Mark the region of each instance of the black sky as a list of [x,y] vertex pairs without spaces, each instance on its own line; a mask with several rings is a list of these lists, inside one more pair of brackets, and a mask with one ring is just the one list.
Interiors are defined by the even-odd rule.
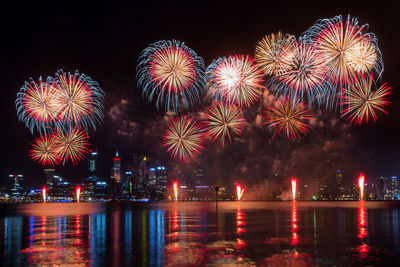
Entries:
[[[356,162],[354,173],[366,168],[370,175],[400,175],[400,144],[399,140],[400,122],[399,66],[400,54],[400,34],[396,1],[363,1],[357,2],[341,1],[134,1],[101,3],[93,2],[54,1],[47,3],[8,1],[2,4],[0,20],[2,41],[1,59],[2,93],[0,108],[3,120],[1,133],[1,166],[0,170],[1,184],[5,184],[9,172],[23,172],[30,185],[39,185],[43,183],[42,168],[28,158],[29,145],[33,140],[30,131],[17,120],[14,102],[19,89],[30,76],[36,80],[41,76],[51,76],[59,69],[70,71],[78,70],[90,76],[98,82],[107,95],[105,103],[105,122],[92,137],[91,142],[102,153],[103,173],[107,175],[113,152],[119,148],[124,159],[131,160],[131,153],[149,153],[166,162],[169,156],[156,144],[160,142],[157,131],[164,126],[163,112],[157,112],[153,105],[140,98],[140,92],[136,89],[135,71],[137,59],[142,49],[152,42],[164,39],[177,39],[183,41],[205,59],[206,66],[218,57],[233,54],[253,54],[255,45],[265,34],[280,31],[298,36],[320,18],[350,15],[359,19],[360,24],[369,23],[369,30],[377,35],[380,49],[383,55],[384,67],[383,80],[394,88],[390,97],[389,116],[380,114],[377,123],[348,127],[344,120],[340,120],[339,126],[330,131],[321,126],[304,139],[302,144],[286,144],[289,140],[277,138],[271,141],[281,145],[269,145],[271,134],[263,129],[250,130],[246,140],[258,140],[271,148],[260,156],[252,150],[248,156],[235,155],[223,165],[212,165],[221,153],[235,154],[235,149],[240,149],[239,141],[227,148],[227,152],[221,152],[212,145],[200,161],[214,171],[223,179],[225,171],[216,169],[243,167],[242,174],[263,176],[260,166],[265,165],[272,171],[274,160],[280,159],[280,166],[294,154],[298,153],[299,162],[290,164],[308,166],[309,162],[301,162],[302,155],[324,145],[324,138],[345,142],[352,142],[342,158],[351,166],[352,161]],[[68,165],[60,169],[61,173],[74,180],[80,179],[85,165],[81,163],[76,169]],[[120,133],[124,128],[135,133],[135,138],[122,138]],[[112,120],[109,112],[113,107],[120,112],[118,120]],[[331,168],[342,168],[343,163],[333,163],[328,159]],[[340,139],[342,135],[351,134],[351,139]],[[264,158],[260,162],[250,161],[255,157]],[[325,166],[321,164],[319,172],[323,172]],[[338,118],[340,114],[332,114],[332,117]],[[128,103],[121,105],[121,98]],[[335,157],[340,160],[341,151]],[[248,174],[246,168],[252,169]]]

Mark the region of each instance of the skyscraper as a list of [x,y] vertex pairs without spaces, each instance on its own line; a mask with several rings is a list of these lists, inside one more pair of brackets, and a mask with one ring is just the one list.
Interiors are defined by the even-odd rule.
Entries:
[[87,161],[87,175],[85,179],[85,186],[83,192],[84,197],[88,199],[89,199],[93,198],[96,193],[95,191],[96,189],[96,184],[99,180],[98,173],[97,175],[98,169],[98,153],[96,150],[92,150]]
[[150,172],[148,182],[149,191],[151,199],[163,199],[164,195],[166,191],[167,183],[167,175],[166,168],[163,166],[156,166],[158,167],[154,167],[150,168]]
[[121,163],[121,159],[120,159],[118,151],[116,151],[116,153],[113,159],[113,164],[111,172],[112,172],[111,177],[110,186],[111,192],[111,197],[115,198],[119,198],[122,194],[122,190]]
[[336,186],[335,199],[340,200],[342,200],[346,198],[346,188],[343,181],[343,171],[341,170],[337,170],[336,173]]
[[147,183],[148,183],[149,171],[147,168],[148,157],[145,156],[141,156],[137,163],[137,170],[135,173],[136,178],[134,187],[135,195],[136,198],[139,199],[147,198],[148,196]]
[[23,180],[23,175],[19,174],[10,174],[9,177],[9,188],[10,196],[13,198],[18,198],[22,197],[23,193],[23,186],[22,188]]
[[53,193],[54,178],[55,174],[55,169],[49,168],[48,169],[44,169],[45,180],[45,184],[47,188],[47,192],[48,196],[51,196]]

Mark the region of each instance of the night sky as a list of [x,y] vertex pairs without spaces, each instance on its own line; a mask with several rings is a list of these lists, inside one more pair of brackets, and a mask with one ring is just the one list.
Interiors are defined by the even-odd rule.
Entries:
[[[348,181],[361,171],[366,172],[367,180],[382,175],[400,175],[400,144],[399,140],[400,120],[399,68],[400,52],[400,34],[396,1],[353,2],[325,1],[195,1],[161,1],[132,1],[123,4],[111,3],[107,4],[64,1],[54,1],[49,4],[27,3],[8,1],[2,4],[0,20],[2,37],[1,64],[2,83],[1,112],[3,120],[1,132],[1,184],[5,186],[9,173],[24,173],[28,185],[40,186],[44,183],[43,168],[27,156],[33,137],[29,130],[17,119],[15,105],[16,94],[27,79],[51,76],[59,69],[69,72],[77,70],[90,76],[99,83],[106,94],[104,123],[91,133],[91,146],[98,149],[101,156],[101,176],[109,178],[112,156],[118,148],[121,155],[123,168],[132,162],[132,155],[150,155],[153,160],[167,165],[170,170],[176,170],[178,162],[170,159],[169,155],[161,145],[161,137],[171,116],[162,111],[157,111],[154,104],[141,98],[141,93],[136,86],[136,66],[139,53],[150,43],[165,39],[176,39],[184,42],[204,59],[206,66],[218,57],[234,54],[254,54],[255,45],[265,34],[280,31],[298,36],[319,19],[339,15],[356,17],[361,24],[369,23],[368,31],[376,33],[384,64],[383,81],[393,87],[389,100],[388,115],[380,113],[376,123],[371,122],[360,126],[349,125],[338,112],[323,110],[312,110],[316,117],[311,132],[300,141],[295,143],[283,136],[272,138],[273,131],[262,126],[261,113],[261,104],[245,111],[248,123],[244,128],[243,136],[235,139],[222,150],[219,143],[207,143],[203,155],[180,167],[187,170],[197,166],[206,169],[210,183],[229,181],[238,179],[248,184],[255,183],[276,173],[286,176],[294,175],[305,181],[334,179],[335,169],[343,169]],[[56,169],[61,175],[73,181],[79,181],[84,175],[85,161],[75,167],[69,164]],[[200,107],[195,113],[196,118],[201,111]]]

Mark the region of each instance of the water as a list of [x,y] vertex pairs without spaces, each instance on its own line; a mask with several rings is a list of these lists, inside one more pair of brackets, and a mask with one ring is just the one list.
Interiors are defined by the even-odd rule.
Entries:
[[358,266],[362,265],[377,266],[385,265],[392,266],[400,266],[400,235],[399,214],[400,206],[398,202],[219,202],[217,213],[213,202],[164,202],[152,204],[140,203],[47,203],[27,204],[16,206],[1,206],[0,211],[0,261],[7,266],[41,265],[144,266],[195,266],[199,265],[214,266]]

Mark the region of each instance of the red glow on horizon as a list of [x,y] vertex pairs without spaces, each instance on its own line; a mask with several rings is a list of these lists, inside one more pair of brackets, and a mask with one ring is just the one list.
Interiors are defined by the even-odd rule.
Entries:
[[175,200],[178,200],[178,182],[176,181],[173,182],[173,186],[174,192]]
[[48,188],[44,187],[43,186],[42,191],[43,202],[46,203],[47,193],[47,189]]
[[364,190],[365,178],[364,174],[360,173],[360,175],[358,179],[358,183],[360,190],[360,200],[363,200],[364,198]]
[[80,198],[81,188],[79,185],[76,187],[76,196],[77,202],[80,202]]
[[237,200],[240,200],[245,190],[245,188],[243,188],[237,181],[236,186]]
[[291,178],[292,194],[292,200],[295,201],[296,199],[296,195],[297,179],[294,177]]

